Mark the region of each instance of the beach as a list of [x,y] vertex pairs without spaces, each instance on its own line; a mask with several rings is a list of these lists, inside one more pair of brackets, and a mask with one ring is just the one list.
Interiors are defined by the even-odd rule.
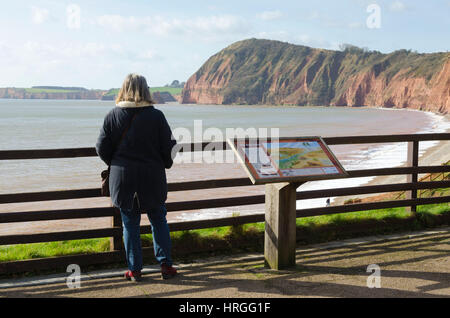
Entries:
[[[442,141],[426,150],[424,154],[419,157],[419,166],[438,166],[450,160],[450,141]],[[407,175],[395,175],[391,176],[379,176],[374,178],[365,184],[368,186],[372,185],[389,184],[402,183],[406,182]],[[375,194],[357,195],[351,196],[344,196],[333,199],[333,205],[339,205],[343,204],[346,200],[350,199],[359,198],[365,198],[379,196],[380,194],[379,193]],[[420,174],[419,173],[418,180],[424,175]],[[450,130],[446,131],[450,133]],[[406,165],[401,165],[406,167]]]

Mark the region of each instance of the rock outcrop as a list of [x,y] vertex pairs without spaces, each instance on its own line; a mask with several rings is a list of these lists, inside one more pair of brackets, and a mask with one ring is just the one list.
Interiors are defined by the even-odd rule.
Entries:
[[276,41],[251,39],[234,43],[213,56],[194,74],[189,78],[182,92],[182,103],[213,104],[252,104],[297,105],[368,106],[398,108],[410,108],[441,113],[450,113],[450,53],[437,53],[421,54],[405,50],[400,50],[387,54],[350,47],[342,51],[318,49]]
[[152,95],[153,98],[157,104],[163,104],[167,102],[176,102],[177,100],[168,92],[154,92]]

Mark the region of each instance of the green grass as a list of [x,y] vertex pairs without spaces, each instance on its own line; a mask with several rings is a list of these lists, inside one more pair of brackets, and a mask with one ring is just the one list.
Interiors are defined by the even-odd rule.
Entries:
[[176,95],[181,94],[182,90],[182,88],[178,88],[164,87],[151,87],[150,89],[151,93],[158,92],[167,92],[173,95]]
[[6,246],[0,246],[0,262],[16,260],[21,260],[67,255],[91,253],[107,251],[109,250],[109,238],[99,238],[97,239],[75,240],[44,243],[22,244]]
[[25,91],[28,93],[72,93],[81,92],[77,90],[59,89],[50,89],[32,88],[25,88]]
[[[216,228],[171,232],[174,254],[184,255],[187,251],[211,254],[218,254],[244,250],[260,250],[264,233],[264,223],[254,223],[235,226],[228,226]],[[368,232],[364,233],[368,235],[377,234],[377,227],[381,226],[384,232],[390,228],[390,222],[410,219],[414,215],[403,208],[393,208],[391,209],[375,210],[318,216],[302,218],[298,218],[296,222],[298,231],[307,233],[309,243],[348,237],[343,233],[339,233],[339,228],[371,222],[378,225]],[[109,238],[104,238],[94,239],[13,245],[0,247],[0,262],[67,255],[104,252],[109,250]],[[415,222],[415,228],[420,229],[435,225],[436,216],[448,215],[450,211],[450,203],[418,206]],[[152,245],[152,234],[145,234],[141,236],[144,248]],[[327,232],[331,228],[335,229],[331,233]]]
[[[182,93],[182,88],[161,87],[151,87],[150,90],[151,93],[158,92],[167,92],[173,95],[177,95]],[[117,95],[119,91],[119,89],[111,89],[107,92],[106,96]]]
[[[34,94],[47,93],[76,93],[82,91],[80,90],[73,89],[45,88],[21,88],[21,89],[25,90],[26,93]],[[158,92],[167,92],[173,95],[177,95],[181,94],[182,90],[182,88],[163,87],[151,87],[150,89],[151,93]],[[118,88],[116,89],[111,89],[104,95],[109,96],[113,96],[118,94],[119,90]]]

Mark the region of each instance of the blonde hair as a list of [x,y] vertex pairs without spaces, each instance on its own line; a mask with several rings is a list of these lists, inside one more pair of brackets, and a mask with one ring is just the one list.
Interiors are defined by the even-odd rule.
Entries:
[[150,92],[146,79],[142,76],[134,73],[127,75],[120,90],[116,99],[116,104],[123,101],[139,103],[146,102],[150,104],[154,104]]

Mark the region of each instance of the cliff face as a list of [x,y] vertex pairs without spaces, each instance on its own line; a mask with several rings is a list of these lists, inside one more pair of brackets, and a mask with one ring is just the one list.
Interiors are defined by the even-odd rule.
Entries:
[[215,104],[255,104],[310,105],[363,106],[410,108],[443,113],[450,112],[450,53],[419,54],[404,50],[396,51],[389,54],[383,54],[379,52],[368,52],[354,47],[341,51],[317,49],[275,41],[251,39],[234,43],[210,58],[187,82],[182,93],[182,103]]

